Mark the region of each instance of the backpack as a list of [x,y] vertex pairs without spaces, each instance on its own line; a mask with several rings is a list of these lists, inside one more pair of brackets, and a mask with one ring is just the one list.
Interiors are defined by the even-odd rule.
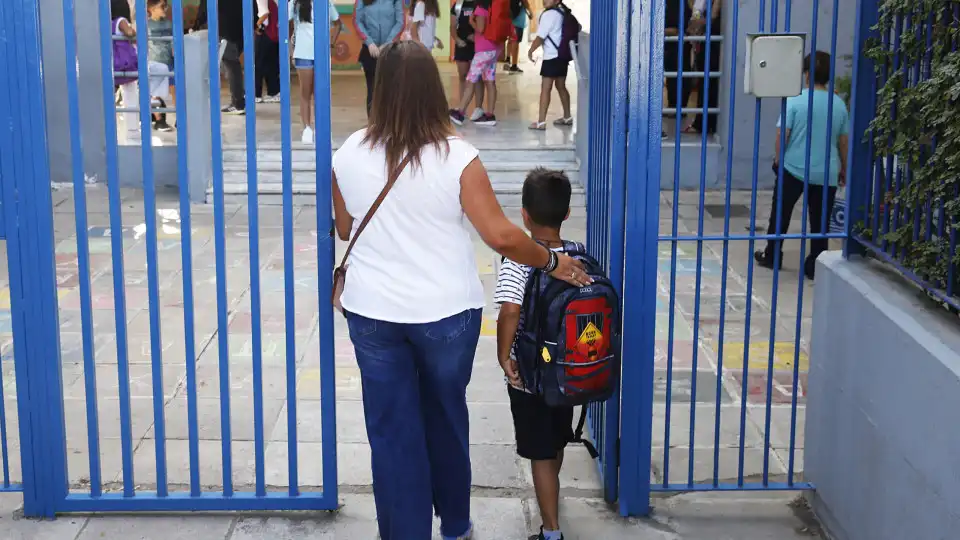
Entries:
[[515,19],[520,16],[523,11],[523,7],[522,0],[510,0],[510,8],[511,18]]
[[617,388],[621,358],[621,311],[619,294],[596,260],[586,253],[584,246],[578,243],[563,242],[563,253],[582,261],[587,274],[594,280],[591,285],[579,288],[553,278],[538,269],[533,269],[527,281],[521,314],[523,325],[514,342],[514,352],[523,386],[543,398],[546,404],[553,407],[583,406],[572,442],[584,444],[593,459],[599,455],[595,447],[583,437],[588,404],[608,400]]
[[483,34],[485,38],[496,44],[503,44],[514,35],[515,32],[510,14],[510,0],[491,0],[490,15],[486,23]]
[[579,35],[582,29],[581,25],[577,19],[567,7],[561,3],[550,9],[559,11],[563,18],[560,42],[556,44],[550,37],[546,38],[557,48],[558,54],[558,59],[565,62],[569,62],[573,60],[573,56],[570,43],[579,44]]
[[[138,59],[136,50],[133,44],[120,32],[119,27],[120,18],[113,20],[113,27],[114,35],[121,35],[123,39],[112,41],[113,63],[113,72],[134,72],[138,70]],[[120,85],[135,81],[137,77],[119,76],[114,74],[114,84]]]

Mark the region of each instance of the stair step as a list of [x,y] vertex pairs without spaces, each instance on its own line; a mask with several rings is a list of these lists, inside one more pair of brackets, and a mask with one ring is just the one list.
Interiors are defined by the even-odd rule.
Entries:
[[[485,163],[509,163],[514,162],[539,163],[576,162],[577,157],[575,146],[569,145],[542,147],[517,147],[506,145],[487,145],[479,148],[480,158]],[[278,144],[259,144],[257,151],[257,165],[282,162],[282,153]],[[303,163],[315,163],[316,159],[315,148],[311,145],[304,145],[300,143],[296,143],[291,146],[291,155],[290,160],[292,164]],[[227,145],[223,151],[223,161],[225,165],[229,163],[247,163],[247,155],[245,145]]]
[[[488,169],[488,174],[493,186],[513,186],[520,189],[531,167],[513,169],[507,168],[496,168]],[[266,186],[281,186],[283,182],[283,172],[279,169],[258,169],[257,176],[258,190],[262,192]],[[246,169],[228,169],[224,166],[224,186],[242,186],[244,190],[248,184],[248,177]],[[314,185],[316,172],[312,169],[293,169],[292,174],[293,185]],[[579,170],[565,170],[574,187],[582,185]]]
[[[495,162],[483,163],[488,172],[528,172],[538,167],[556,169],[568,172],[579,171],[579,164],[574,161],[552,161],[522,162]],[[289,167],[294,173],[305,172],[316,172],[316,162],[310,161],[308,162],[292,162]],[[282,162],[265,162],[256,164],[258,173],[283,172]],[[246,162],[224,162],[223,167],[224,173],[231,172],[245,172],[248,170]]]

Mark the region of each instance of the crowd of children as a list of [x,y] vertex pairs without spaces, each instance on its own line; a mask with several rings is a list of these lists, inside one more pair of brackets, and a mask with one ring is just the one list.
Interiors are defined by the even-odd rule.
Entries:
[[[452,32],[457,36],[454,58],[458,65],[461,94],[458,106],[450,110],[451,120],[457,125],[463,125],[468,119],[479,126],[495,126],[497,122],[495,111],[497,99],[496,71],[498,60],[506,51],[506,71],[513,73],[523,72],[518,66],[519,46],[526,24],[526,18],[533,15],[527,0],[462,0],[453,9]],[[570,10],[559,0],[543,0],[544,10],[540,17],[536,37],[527,54],[531,61],[536,63],[535,52],[542,48],[543,52],[540,74],[542,79],[538,120],[529,127],[535,130],[544,130],[552,91],[556,89],[562,103],[563,115],[553,123],[558,126],[571,126],[573,122],[569,92],[566,87],[566,78],[579,36],[580,24]],[[466,112],[472,101],[477,105],[468,118]]]

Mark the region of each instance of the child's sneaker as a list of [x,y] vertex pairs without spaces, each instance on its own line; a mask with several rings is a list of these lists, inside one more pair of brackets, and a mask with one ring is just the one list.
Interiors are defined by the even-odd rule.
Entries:
[[[539,534],[530,536],[528,540],[553,540],[548,536],[544,534],[542,525]],[[557,539],[558,540],[565,540],[561,532]]]
[[456,109],[450,109],[449,113],[451,121],[458,126],[462,126],[465,122],[465,118],[464,114],[460,111]]
[[475,122],[485,115],[485,111],[482,108],[479,107],[475,108],[470,117],[471,121]]
[[495,115],[485,113],[475,121],[476,124],[482,126],[496,126],[497,122]]
[[267,95],[267,96],[263,98],[263,103],[268,104],[280,103],[281,101],[281,96],[278,92],[278,94],[272,95]]

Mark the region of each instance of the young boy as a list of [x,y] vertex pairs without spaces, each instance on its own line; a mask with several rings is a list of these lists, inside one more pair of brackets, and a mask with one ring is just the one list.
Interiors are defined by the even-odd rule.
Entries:
[[[565,446],[573,439],[573,407],[548,407],[542,398],[524,387],[513,350],[514,341],[524,322],[521,317],[526,284],[531,268],[506,259],[500,267],[494,299],[500,306],[497,331],[498,359],[506,377],[517,442],[517,454],[531,462],[534,485],[542,520],[541,532],[530,540],[563,540],[558,514],[559,498],[559,476]],[[564,243],[560,235],[561,226],[568,217],[571,194],[570,181],[564,173],[537,168],[527,176],[522,189],[522,215],[524,224],[536,241],[553,250],[562,252]]]
[[533,42],[527,55],[533,63],[533,53],[543,46],[543,63],[540,67],[540,114],[535,122],[530,125],[530,129],[541,131],[547,129],[547,111],[550,107],[550,93],[555,87],[560,98],[560,104],[563,108],[563,117],[553,121],[554,126],[573,126],[573,115],[570,111],[570,93],[567,89],[567,73],[570,68],[570,61],[560,57],[560,49],[563,36],[563,19],[570,10],[559,0],[543,0],[544,11],[540,16],[540,23],[537,28],[537,38]]
[[[775,142],[776,148],[773,169],[779,173],[781,129],[786,142],[783,158],[784,171],[781,194],[774,190],[771,212],[767,233],[773,235],[787,233],[795,205],[804,195],[804,176],[808,177],[808,198],[807,211],[811,234],[820,234],[825,215],[829,217],[838,186],[845,185],[849,125],[849,113],[842,97],[830,93],[828,87],[831,75],[831,59],[828,53],[817,51],[804,59],[803,70],[808,87],[799,96],[788,98],[785,121],[778,122]],[[755,259],[760,266],[773,269],[776,253],[781,252],[779,263],[783,263],[782,240],[769,240],[766,249],[755,253]],[[816,260],[820,254],[828,249],[828,239],[811,239],[811,247],[803,267],[805,277],[814,279]],[[782,195],[782,209],[779,232],[777,226],[777,200]],[[809,170],[805,170],[808,132],[811,136]],[[826,197],[826,214],[824,214],[824,197]],[[829,138],[829,158],[826,152]],[[827,133],[828,122],[832,132]]]

